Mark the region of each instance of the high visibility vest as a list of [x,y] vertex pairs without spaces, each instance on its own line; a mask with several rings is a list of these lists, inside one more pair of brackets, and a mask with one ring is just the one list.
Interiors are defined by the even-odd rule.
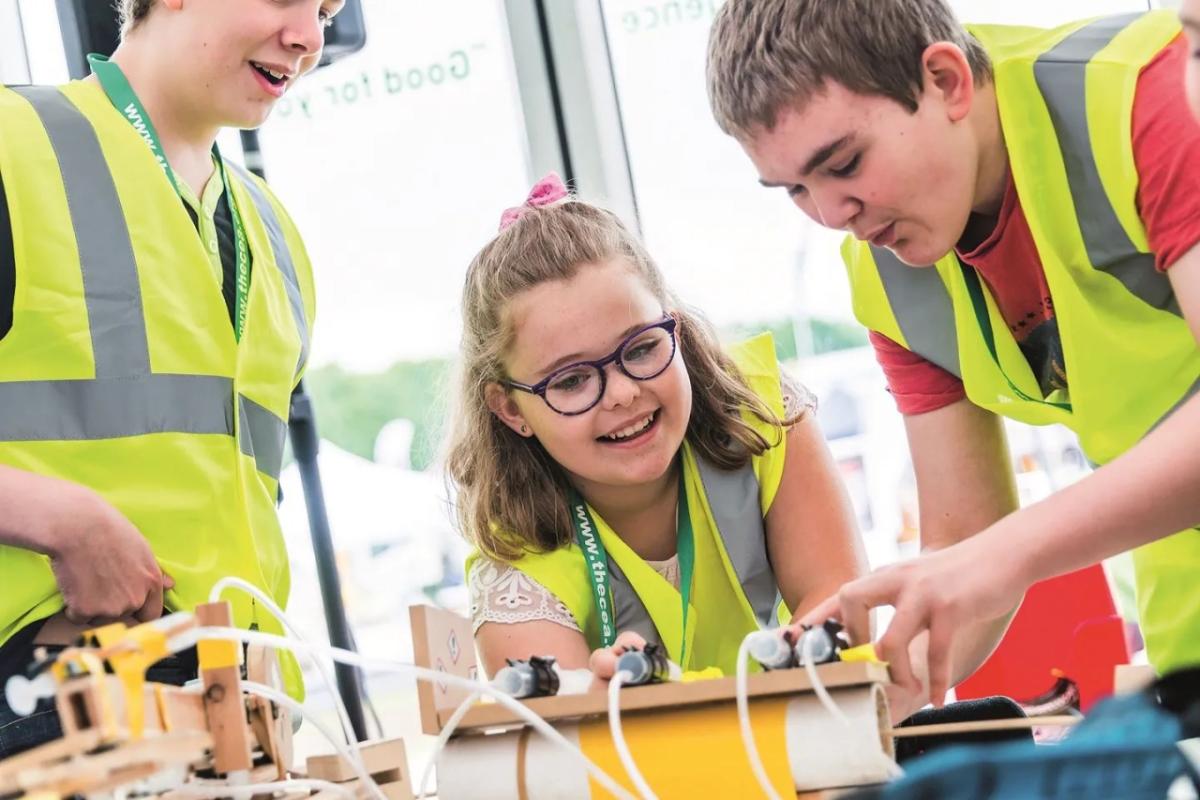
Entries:
[[[1181,31],[1175,14],[1163,11],[1094,19],[1048,30],[994,26],[970,27],[993,58],[997,100],[1013,178],[1048,281],[1062,343],[1069,388],[1045,396],[986,285],[951,252],[930,269],[905,266],[888,251],[848,240],[842,249],[850,276],[855,314],[863,324],[962,378],[968,399],[983,409],[1033,425],[1060,423],[1075,431],[1087,456],[1102,465],[1129,449],[1200,389],[1200,354],[1166,276],[1157,271],[1136,205],[1138,177],[1130,140],[1133,102],[1139,71]],[[1191,529],[1135,550],[1140,620],[1151,662],[1163,672],[1200,662],[1200,533]]]
[[[692,594],[684,633],[681,594],[623,541],[595,510],[588,507],[607,553],[617,632],[635,630],[652,643],[663,645],[677,664],[686,638],[685,669],[701,669],[716,665],[727,674],[733,673],[738,648],[746,634],[788,618],[767,553],[764,520],[780,484],[786,451],[785,432],[747,413],[743,416],[772,446],[741,469],[728,471],[705,462],[685,440],[682,450],[684,481],[693,528],[695,558]],[[512,563],[520,570],[554,594],[571,612],[593,650],[602,645],[589,568],[580,547],[576,543],[547,553],[531,553]],[[732,349],[731,354],[753,391],[782,419],[784,413],[778,364],[771,336],[765,333]],[[476,552],[467,559],[467,575],[479,556]]]
[[[76,82],[64,86],[0,89],[0,162],[12,223],[16,264],[16,290],[12,328],[0,342],[0,463],[91,487],[119,510],[144,534],[163,570],[176,581],[164,600],[169,610],[188,610],[205,601],[218,578],[235,575],[263,588],[282,606],[289,594],[289,565],[275,508],[291,392],[306,365],[314,307],[311,265],[291,220],[261,180],[230,164],[230,190],[243,216],[253,265],[243,337],[237,343],[226,304],[191,218],[148,147],[96,84]],[[0,546],[0,643],[18,630],[64,608],[47,558],[27,550]],[[279,631],[275,621],[239,592],[230,591],[236,625]]]

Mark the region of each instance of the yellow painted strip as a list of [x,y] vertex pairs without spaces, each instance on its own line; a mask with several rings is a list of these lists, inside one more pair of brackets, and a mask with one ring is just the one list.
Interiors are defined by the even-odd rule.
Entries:
[[[639,712],[622,717],[624,734],[635,762],[658,798],[739,797],[762,796],[745,754],[734,704],[727,703],[690,709]],[[786,750],[786,713],[788,698],[768,698],[751,702],[751,722],[760,756],[773,786],[781,796],[794,796],[795,792]],[[607,718],[600,718],[580,725],[580,744],[584,753],[633,794],[637,792],[621,763],[610,734]],[[590,777],[591,798],[608,798],[613,796]]]
[[127,639],[135,643],[147,662],[147,666],[169,655],[169,651],[166,634],[152,623],[147,623],[128,630]]
[[231,666],[238,666],[241,662],[241,649],[237,642],[228,640],[201,640],[197,645],[198,662],[200,669],[214,669]]

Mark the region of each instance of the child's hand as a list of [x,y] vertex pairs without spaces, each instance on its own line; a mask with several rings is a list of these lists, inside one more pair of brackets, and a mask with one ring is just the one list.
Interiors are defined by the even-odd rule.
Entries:
[[616,665],[620,655],[631,649],[643,649],[648,642],[639,634],[630,630],[620,633],[611,647],[598,649],[592,652],[589,661],[589,667],[593,674],[592,690],[605,688],[608,682],[616,672]]

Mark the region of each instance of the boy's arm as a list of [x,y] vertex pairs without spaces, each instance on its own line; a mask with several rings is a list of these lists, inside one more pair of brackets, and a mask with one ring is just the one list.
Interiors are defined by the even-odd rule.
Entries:
[[[898,612],[879,646],[884,658],[901,667],[892,674],[899,680],[913,681],[906,649],[919,634],[929,633],[928,664],[932,697],[936,703],[950,684],[953,660],[951,648],[964,626],[1006,615],[1030,584],[1089,565],[1104,559],[1200,523],[1200,420],[1200,396],[1193,395],[1131,449],[1086,478],[1041,501],[1008,516],[961,543],[879,571],[848,586],[818,610],[861,619],[870,607],[891,604]],[[1168,274],[1194,337],[1200,342],[1200,247],[1195,247],[1178,260]]]
[[[937,410],[904,418],[917,483],[922,551],[943,550],[983,530],[1019,507],[1003,422],[1000,418],[964,399]],[[1016,602],[1010,612],[998,618],[963,627],[955,637],[952,684],[974,673],[999,643],[1016,608]],[[909,707],[895,716],[903,717],[930,701],[927,655],[928,639],[923,635],[914,638],[906,651],[907,659],[897,658],[893,665],[897,682],[910,688]]]

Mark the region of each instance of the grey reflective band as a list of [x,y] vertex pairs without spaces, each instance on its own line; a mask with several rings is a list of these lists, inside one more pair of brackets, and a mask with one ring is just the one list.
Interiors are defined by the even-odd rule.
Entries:
[[665,646],[649,611],[620,568],[610,556],[608,562],[608,575],[615,615],[614,625],[618,633],[626,631],[635,631],[649,643]]
[[915,268],[902,263],[889,249],[870,247],[889,304],[907,344],[908,349],[961,379],[961,371],[953,304],[949,293],[935,267]]
[[162,374],[127,378],[14,382],[0,382],[0,441],[74,441],[109,439],[159,433],[180,433],[233,435],[233,381],[223,377]]
[[254,458],[257,470],[278,481],[282,464],[284,445],[287,429],[287,423],[262,406],[239,393],[238,401],[239,423],[240,430],[239,445],[242,453]]
[[59,90],[49,87],[25,87],[14,89],[32,105],[44,126],[59,163],[80,260],[96,375],[99,379],[145,375],[150,373],[149,353],[137,269],[127,224],[115,185],[91,123]]
[[758,481],[750,462],[735,471],[722,470],[697,455],[696,462],[707,499],[727,554],[744,593],[761,625],[772,628],[777,620],[776,611],[780,597],[777,582],[768,557]]
[[283,275],[284,283],[289,299],[292,314],[301,345],[301,351],[294,374],[298,377],[307,361],[310,344],[310,335],[301,292],[297,280],[294,264],[279,219],[271,203],[252,176],[241,166],[234,164],[228,164],[237,173],[253,202],[266,229],[277,267]]
[[1141,17],[1140,13],[1101,18],[1078,29],[1037,59],[1034,65],[1035,80],[1047,106],[1062,155],[1078,222],[1091,266],[1117,278],[1129,292],[1154,308],[1181,315],[1168,276],[1156,270],[1153,256],[1139,251],[1127,235],[1103,185],[1092,147],[1087,114],[1086,72],[1089,61],[1119,33]]
[[[232,378],[203,375],[152,374],[138,271],[124,212],[95,131],[88,119],[56,88],[23,87],[14,89],[29,102],[41,120],[55,154],[64,186],[79,256],[95,369],[95,379],[0,382],[0,441],[90,441],[134,437],[157,433],[181,433],[235,436]],[[278,480],[287,423],[248,398],[239,396],[243,452],[254,457],[258,470]],[[308,337],[296,276],[273,209],[253,184],[249,186],[266,224],[297,319],[306,358]]]
[[1148,434],[1158,428],[1161,424],[1190,400],[1200,391],[1200,377],[1197,378],[1180,399],[1151,426],[1146,433]]
[[[777,622],[776,609],[781,598],[767,552],[757,479],[750,463],[735,471],[722,470],[697,455],[696,459],[704,489],[716,522],[721,541],[732,564],[740,584],[760,624],[772,628]],[[609,577],[616,613],[616,627],[619,632],[635,630],[650,643],[663,644],[649,610],[611,556],[608,561]]]

